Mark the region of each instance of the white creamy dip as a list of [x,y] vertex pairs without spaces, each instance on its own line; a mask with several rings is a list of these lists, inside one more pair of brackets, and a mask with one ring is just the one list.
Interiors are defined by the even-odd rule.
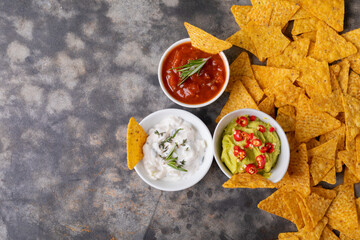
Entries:
[[181,118],[176,116],[169,116],[161,121],[149,130],[147,140],[143,147],[144,157],[142,161],[147,172],[152,179],[159,179],[175,181],[184,178],[186,178],[195,173],[203,161],[206,147],[206,142],[192,125]]

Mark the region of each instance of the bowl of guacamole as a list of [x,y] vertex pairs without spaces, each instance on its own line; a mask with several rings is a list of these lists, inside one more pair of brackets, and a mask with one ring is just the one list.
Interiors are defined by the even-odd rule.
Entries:
[[267,178],[274,183],[280,181],[287,171],[290,157],[289,145],[285,134],[280,125],[271,117],[265,113],[254,109],[241,109],[230,113],[221,119],[214,132],[213,141],[215,159],[223,173],[230,178],[234,174],[240,173],[255,174],[259,174]]

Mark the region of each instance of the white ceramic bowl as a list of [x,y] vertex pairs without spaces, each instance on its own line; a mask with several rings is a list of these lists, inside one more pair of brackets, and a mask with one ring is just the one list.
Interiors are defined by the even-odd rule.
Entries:
[[200,181],[204,177],[208,171],[212,163],[213,159],[213,155],[212,138],[211,134],[209,130],[206,126],[198,117],[191,113],[183,110],[175,109],[165,109],[153,113],[144,118],[140,123],[143,129],[147,132],[156,124],[163,119],[171,115],[180,117],[186,121],[191,123],[201,136],[206,142],[207,147],[206,148],[204,159],[197,172],[196,172],[188,178],[177,181],[172,182],[163,180],[154,180],[150,178],[144,166],[143,161],[141,161],[135,166],[135,170],[142,180],[151,186],[157,189],[165,191],[177,191],[185,189],[190,187],[194,185]]
[[223,93],[225,90],[227,86],[229,81],[230,71],[228,60],[223,52],[219,53],[224,63],[226,72],[225,82],[222,89],[221,90],[217,95],[208,101],[204,103],[198,104],[188,104],[177,100],[173,97],[171,95],[167,90],[164,85],[162,78],[162,70],[163,62],[170,51],[179,45],[186,42],[190,42],[190,38],[186,38],[178,41],[171,45],[165,52],[161,58],[158,68],[158,78],[161,88],[165,94],[170,100],[179,105],[190,108],[197,108],[206,106],[217,100]]
[[220,168],[225,175],[230,178],[232,174],[226,166],[221,160],[222,145],[222,134],[227,125],[235,118],[244,115],[253,115],[259,118],[261,121],[269,123],[273,127],[274,127],[280,139],[281,143],[281,151],[276,165],[271,171],[272,174],[269,178],[269,180],[275,183],[281,180],[287,171],[290,159],[290,153],[289,144],[285,133],[281,127],[272,117],[265,113],[254,109],[241,109],[232,112],[224,116],[218,124],[214,132],[213,139],[214,155],[217,163]]

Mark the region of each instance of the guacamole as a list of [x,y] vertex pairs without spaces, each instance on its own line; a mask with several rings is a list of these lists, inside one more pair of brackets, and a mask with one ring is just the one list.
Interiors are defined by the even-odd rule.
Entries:
[[257,173],[267,177],[271,175],[270,171],[276,165],[280,151],[281,142],[274,128],[269,124],[262,121],[255,116],[244,115],[237,118],[230,122],[224,130],[222,137],[222,150],[221,159],[233,174],[240,173],[245,171],[251,174]]

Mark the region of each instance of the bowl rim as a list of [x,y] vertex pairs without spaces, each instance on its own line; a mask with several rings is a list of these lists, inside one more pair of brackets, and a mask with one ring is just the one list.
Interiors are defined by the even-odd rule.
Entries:
[[[181,187],[173,187],[170,182],[167,187],[159,186],[160,183],[156,181],[162,181],[160,180],[153,180],[148,177],[147,172],[141,169],[140,164],[142,164],[141,161],[135,166],[135,170],[139,177],[146,183],[150,186],[163,191],[178,191],[186,189],[193,186],[203,179],[209,170],[212,164],[213,160],[213,155],[212,136],[209,129],[201,119],[192,113],[185,110],[172,108],[169,108],[156,111],[150,114],[143,119],[139,124],[143,127],[146,123],[163,115],[173,115],[178,116],[187,121],[191,123],[192,125],[204,139],[207,144],[204,156],[204,161],[200,166],[197,172],[187,179],[189,180],[179,179],[183,181]],[[153,125],[151,127],[144,129],[147,132]],[[176,185],[177,181],[175,181],[173,185]],[[191,118],[192,121],[186,120]]]
[[[288,141],[285,133],[279,123],[269,115],[261,111],[255,109],[245,108],[243,109],[239,109],[231,112],[226,115],[220,120],[215,129],[213,135],[213,150],[214,156],[218,166],[225,175],[229,178],[233,175],[227,167],[221,160],[221,155],[217,156],[217,152],[218,144],[222,142],[216,139],[217,137],[221,138],[222,133],[224,129],[228,124],[234,117],[234,115],[254,115],[260,118],[261,121],[267,122],[275,128],[278,135],[280,139],[282,148],[276,165],[271,171],[275,171],[279,166],[280,155],[286,159],[280,164],[283,164],[283,170],[275,176],[272,174],[269,178],[269,180],[275,183],[279,181],[283,178],[287,171],[289,165],[290,159],[290,149]],[[225,123],[223,122],[227,122],[223,127],[219,127]],[[258,114],[263,115],[261,118]]]
[[184,103],[178,100],[171,96],[171,95],[166,89],[163,82],[162,77],[162,69],[163,63],[165,59],[169,52],[179,45],[186,42],[190,42],[190,38],[185,38],[180,40],[179,40],[171,45],[164,53],[161,58],[158,67],[158,78],[160,86],[162,90],[169,99],[175,103],[181,106],[189,108],[197,108],[206,106],[216,101],[224,92],[229,82],[230,74],[230,66],[226,56],[223,52],[220,52],[219,54],[223,61],[225,66],[226,74],[225,82],[222,88],[218,93],[218,94],[208,101],[200,104],[190,104]]

